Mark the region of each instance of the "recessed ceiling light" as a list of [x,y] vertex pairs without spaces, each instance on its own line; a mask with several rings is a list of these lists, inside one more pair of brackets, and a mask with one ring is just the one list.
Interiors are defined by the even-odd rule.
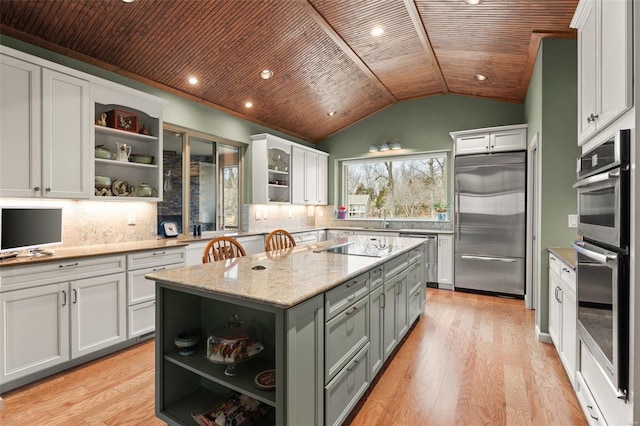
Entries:
[[267,79],[271,78],[273,75],[273,71],[272,71],[268,69],[263,69],[260,74],[261,78],[266,80]]
[[189,76],[188,82],[193,85],[197,84],[198,83],[198,79],[196,77],[192,76],[190,78]]
[[486,75],[482,74],[478,74],[474,75],[474,78],[479,81],[485,81],[489,78]]
[[127,3],[132,3],[136,0],[121,0],[122,2]]
[[483,2],[483,0],[464,0],[464,2],[470,5],[475,5],[479,4]]
[[248,108],[252,108],[253,104],[252,102],[248,101],[246,102],[245,103],[245,107]]
[[337,112],[336,110],[332,110],[328,112],[327,111],[327,116],[332,117],[330,116],[334,116]]
[[381,27],[375,27],[371,30],[370,34],[375,37],[382,35],[384,33],[384,29]]

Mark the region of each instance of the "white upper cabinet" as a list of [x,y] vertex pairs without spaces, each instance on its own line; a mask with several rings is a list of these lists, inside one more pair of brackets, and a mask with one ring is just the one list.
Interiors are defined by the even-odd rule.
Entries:
[[632,2],[628,0],[581,0],[577,8],[570,26],[578,30],[578,144],[582,145],[598,132],[629,109],[633,105],[632,92],[632,77],[633,73],[632,54]]
[[[128,188],[127,197],[109,197],[113,199],[137,199],[135,189],[144,183],[152,187],[155,192],[143,200],[156,201],[161,200],[162,188],[162,107],[166,102],[160,98],[0,45],[0,123],[0,197],[15,197],[81,199],[97,198],[94,176],[101,176],[125,182],[117,188]],[[95,148],[99,146],[115,154],[117,145],[126,144],[132,155],[123,161],[106,158],[94,158]],[[126,114],[132,127],[124,129],[108,121],[106,126],[96,124],[104,114],[113,113]]]
[[522,125],[516,125],[488,128],[467,130],[450,133],[454,143],[454,156],[464,155],[526,150],[526,134],[527,124]]
[[89,198],[92,187],[90,180],[90,84],[87,80],[39,65],[7,54],[4,47],[0,59],[2,77],[0,97],[0,120],[3,124],[0,131],[0,196],[13,197],[36,197],[82,199]]
[[[120,191],[92,187],[92,197],[98,199],[121,200],[162,201],[162,160],[163,152],[162,129],[162,107],[164,102],[160,99],[125,87],[104,82],[102,85],[94,84],[92,88],[92,94],[94,109],[94,117],[91,122],[97,122],[92,127],[94,131],[94,144],[92,152],[97,148],[101,150],[101,156],[95,150],[94,171],[91,180],[95,182],[95,176],[108,177],[114,184],[118,181],[126,183],[115,187]],[[151,187],[151,194],[137,191],[143,183]],[[125,156],[117,157],[120,148],[125,147]],[[103,158],[112,153],[117,158]],[[101,122],[103,117],[106,117],[106,122]]]
[[327,180],[328,154],[321,151],[310,148],[267,134],[252,135],[252,199],[254,204],[275,203],[316,205],[321,204],[327,204]]

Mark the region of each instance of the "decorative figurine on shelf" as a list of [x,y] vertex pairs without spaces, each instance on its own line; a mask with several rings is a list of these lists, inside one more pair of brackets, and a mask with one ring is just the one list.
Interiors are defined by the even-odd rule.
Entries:
[[102,113],[99,119],[96,119],[96,125],[106,127],[107,125],[107,115],[106,113]]
[[141,129],[139,131],[140,134],[145,135],[150,135],[150,132],[148,126],[147,128],[145,124],[143,124]]

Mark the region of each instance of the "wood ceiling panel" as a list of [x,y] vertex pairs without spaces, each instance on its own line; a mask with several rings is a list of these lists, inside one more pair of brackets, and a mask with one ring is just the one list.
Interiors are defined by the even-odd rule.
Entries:
[[[416,30],[409,11],[404,2],[396,0],[373,1],[367,0],[309,0],[312,5],[371,70],[376,76],[393,94],[398,100],[443,93],[447,91],[442,80],[437,78],[440,73],[437,62],[428,46],[424,46]],[[369,34],[374,27],[382,27],[385,33],[378,37]]]
[[[118,0],[1,0],[0,23],[3,33],[101,67],[272,128],[312,141],[318,141],[398,101],[449,92],[519,102],[524,99],[540,38],[548,36],[571,36],[568,26],[578,0],[486,0],[482,5],[470,6],[459,0],[257,0],[249,1],[203,0],[137,0],[129,5]],[[373,38],[369,32],[374,25],[382,26],[386,32],[381,37]],[[274,70],[273,78],[263,81],[258,74],[264,67]],[[482,84],[471,77],[478,73],[486,74],[490,79]],[[186,82],[191,74],[201,80],[195,87]],[[248,99],[255,105],[250,110],[243,106]],[[334,117],[326,116],[331,109],[338,111]]]

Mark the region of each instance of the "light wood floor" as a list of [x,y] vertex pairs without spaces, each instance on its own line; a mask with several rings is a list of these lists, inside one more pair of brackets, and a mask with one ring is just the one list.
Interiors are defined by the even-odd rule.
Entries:
[[[577,425],[586,423],[558,357],[552,345],[535,341],[533,312],[525,310],[522,301],[428,289],[426,313],[414,328],[353,419],[351,425],[477,425],[481,424],[538,425]],[[22,388],[4,394],[4,409],[0,411],[0,424],[4,426],[44,424],[49,425],[149,425],[164,424],[154,416],[154,344],[150,341]]]

